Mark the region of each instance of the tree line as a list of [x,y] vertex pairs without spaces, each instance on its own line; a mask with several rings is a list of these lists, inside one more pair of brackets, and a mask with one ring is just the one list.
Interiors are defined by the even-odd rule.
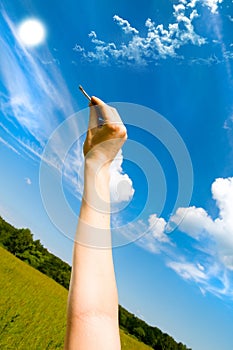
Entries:
[[[63,261],[59,258],[51,253],[41,244],[40,240],[34,240],[31,231],[26,228],[18,229],[13,226],[0,217],[0,245],[18,258],[50,277],[67,289],[69,288],[69,284],[71,272],[71,266]],[[156,350],[190,350],[184,344],[176,342],[172,337],[167,334],[162,332],[159,328],[150,326],[146,323],[119,305],[119,322],[120,326],[125,332],[134,336],[139,340],[150,346]]]
[[6,249],[17,257],[48,276],[63,286],[67,289],[69,288],[69,283],[70,279],[71,269],[70,265],[66,263],[56,256],[51,253],[41,244],[40,240],[33,240],[33,235],[29,229],[17,229],[8,223],[0,217],[0,244]]
[[119,323],[121,328],[130,334],[135,336],[139,340],[157,350],[192,350],[188,348],[183,344],[181,342],[177,343],[171,336],[167,334],[162,332],[159,328],[150,326],[144,321],[140,319],[119,305]]

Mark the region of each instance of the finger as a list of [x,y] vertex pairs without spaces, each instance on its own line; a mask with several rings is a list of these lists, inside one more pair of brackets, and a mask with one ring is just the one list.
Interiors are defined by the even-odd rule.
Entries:
[[[102,126],[103,125],[109,123],[104,116],[106,115],[106,111],[103,111],[101,106],[97,105],[91,105],[90,108],[90,112],[89,123],[88,128],[94,130],[98,127]],[[109,118],[109,120],[113,119],[114,118]],[[107,114],[111,113],[113,112],[110,112]]]
[[104,106],[105,104],[102,100],[94,96],[91,97],[91,101],[89,104],[90,110],[89,123],[88,127],[89,131],[91,129],[96,130],[94,129],[101,125],[104,124],[104,118],[102,117],[102,113],[100,109],[100,106]]
[[105,103],[100,99],[94,96],[92,96],[91,99],[91,103],[95,110],[97,121],[99,120],[100,123],[109,123],[114,122],[115,118],[113,112],[112,113],[112,108]]
[[111,106],[112,115],[113,113],[114,122],[118,123],[123,124],[120,116],[116,108],[112,107]]
[[90,118],[89,128],[96,128],[96,126],[100,127],[104,124],[114,124],[123,124],[121,119],[116,109],[112,107],[109,106],[100,99],[94,96],[92,96],[90,105],[91,109]]
[[105,105],[104,100],[103,102],[100,98],[93,96],[91,98],[91,104],[94,105]]
[[89,120],[88,128],[89,130],[92,129],[96,128],[98,125],[98,120],[95,107],[91,104],[88,106],[90,107]]

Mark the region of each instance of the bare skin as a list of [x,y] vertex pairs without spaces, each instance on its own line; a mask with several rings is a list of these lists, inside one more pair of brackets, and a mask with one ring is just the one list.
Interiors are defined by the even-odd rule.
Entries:
[[[110,215],[109,168],[111,163],[127,138],[127,132],[116,110],[108,106],[98,98],[91,97],[89,127],[83,149],[85,158],[84,183],[84,190],[73,253],[72,273],[69,292],[67,314],[67,326],[64,350],[120,350],[120,345],[118,318],[118,297],[112,256],[110,222]],[[98,114],[103,118],[102,125],[98,127]]]

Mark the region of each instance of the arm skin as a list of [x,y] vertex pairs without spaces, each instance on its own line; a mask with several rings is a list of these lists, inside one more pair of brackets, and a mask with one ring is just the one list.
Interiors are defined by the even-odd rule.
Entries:
[[[118,317],[118,297],[112,255],[111,243],[110,220],[109,166],[127,138],[126,130],[116,110],[108,106],[96,97],[92,97],[90,108],[90,117],[89,126],[84,146],[85,165],[84,174],[84,191],[74,246],[72,272],[68,299],[67,320],[67,328],[64,350],[120,350],[120,344]],[[101,127],[97,127],[97,108],[105,122]]]

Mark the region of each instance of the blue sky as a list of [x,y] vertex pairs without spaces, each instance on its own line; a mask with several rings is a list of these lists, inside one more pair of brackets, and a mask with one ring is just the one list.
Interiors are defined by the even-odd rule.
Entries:
[[[52,252],[71,263],[72,247],[83,184],[82,172],[83,168],[82,144],[87,124],[88,113],[87,102],[77,89],[81,83],[89,94],[98,96],[117,108],[127,126],[129,139],[112,166],[112,222],[115,264],[120,303],[149,323],[156,326],[196,350],[209,349],[231,350],[233,341],[231,326],[233,318],[233,160],[233,98],[233,4],[231,0],[134,1],[119,1],[114,4],[105,0],[98,2],[54,1],[49,0],[44,4],[35,0],[13,2],[1,1],[0,40],[0,100],[1,104],[0,129],[1,180],[0,185],[0,215],[18,227],[29,227],[34,234]],[[43,22],[46,34],[42,44],[30,47],[19,34],[19,25],[29,17]]]

